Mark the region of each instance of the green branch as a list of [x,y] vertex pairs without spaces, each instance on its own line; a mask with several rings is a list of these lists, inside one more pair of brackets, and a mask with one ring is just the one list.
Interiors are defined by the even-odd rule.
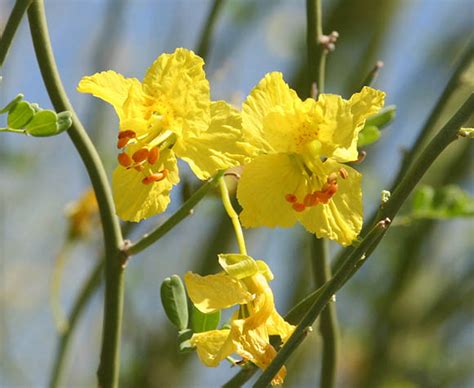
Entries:
[[49,384],[49,388],[57,388],[61,386],[61,382],[64,371],[64,366],[66,358],[70,345],[73,332],[85,308],[99,286],[101,282],[101,277],[104,267],[104,262],[101,258],[97,263],[86,280],[73,304],[73,307],[68,318],[68,325],[65,331],[60,335],[55,354],[52,371]]
[[3,65],[10,47],[19,25],[25,13],[32,2],[32,0],[17,0],[11,13],[4,30],[0,39],[0,69]]
[[154,231],[146,235],[140,240],[134,244],[131,245],[126,251],[127,255],[134,255],[139,253],[160,239],[164,235],[185,218],[190,215],[193,208],[201,201],[211,188],[217,187],[220,178],[224,172],[222,171],[203,185],[183,204],[179,210],[175,213],[161,225],[157,227]]
[[214,0],[213,4],[210,10],[205,23],[199,39],[199,42],[197,46],[197,54],[206,60],[208,56],[211,38],[213,33],[218,16],[224,4],[225,0]]
[[321,39],[323,35],[322,30],[321,0],[307,0],[306,3],[307,27],[307,49],[310,84],[317,87],[312,94],[315,99],[319,93],[324,93],[325,65],[327,52],[321,43]]
[[97,152],[86,132],[75,114],[66,94],[58,72],[50,42],[44,8],[43,0],[34,0],[28,11],[28,16],[34,48],[44,83],[54,107],[58,111],[71,111],[73,119],[73,123],[68,133],[83,161],[88,173],[97,198],[102,223],[105,246],[106,263],[105,268],[105,288],[104,315],[101,359],[98,372],[99,384],[102,388],[116,387],[118,383],[121,325],[123,305],[123,284],[124,278],[120,251],[123,243],[119,223],[116,216],[110,188],[104,168]]
[[266,387],[287,360],[302,341],[308,328],[312,325],[323,309],[333,296],[357,271],[364,263],[380,242],[391,221],[409,195],[426,171],[447,146],[457,138],[460,127],[470,116],[474,110],[474,94],[473,93],[430,143],[408,171],[391,197],[379,213],[378,219],[381,219],[356,248],[350,250],[347,258],[331,280],[324,285],[321,292],[311,308],[301,321],[290,338],[269,366],[255,383],[254,387]]
[[[335,299],[328,303],[321,314],[319,328],[322,339],[322,360],[320,388],[331,388],[335,386],[337,365],[338,347],[338,330]],[[315,238],[313,238],[312,250],[312,254],[314,277],[317,289],[323,286],[331,277],[331,271],[328,259],[328,247],[327,241]]]

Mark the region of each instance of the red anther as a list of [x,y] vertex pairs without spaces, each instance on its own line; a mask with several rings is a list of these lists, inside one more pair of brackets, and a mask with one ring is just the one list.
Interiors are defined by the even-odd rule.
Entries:
[[155,182],[158,182],[164,179],[167,175],[167,173],[165,174],[162,172],[158,172],[145,177],[142,181],[143,184],[148,185]]
[[149,152],[147,148],[142,148],[138,150],[132,155],[132,159],[137,163],[140,163],[148,159]]
[[155,147],[151,149],[148,156],[148,163],[152,165],[155,164],[159,157],[160,153],[159,149],[156,147]]
[[125,137],[123,138],[119,138],[117,144],[117,148],[120,149],[124,148],[128,143],[130,140],[130,139]]
[[326,191],[327,194],[331,197],[337,192],[338,188],[338,187],[337,183],[330,185],[328,189]]
[[136,165],[138,166],[134,166],[134,169],[139,172],[143,171],[144,167],[141,165]]
[[169,174],[169,170],[165,168],[166,169],[161,170],[160,173],[163,174],[163,178],[166,178]]
[[342,179],[346,179],[350,176],[349,175],[346,169],[344,168],[340,168],[339,171],[339,175]]
[[123,152],[124,153],[120,153],[117,158],[120,165],[124,167],[129,167],[133,162],[131,158],[127,153]]
[[306,207],[309,207],[314,206],[318,204],[318,199],[316,193],[311,193],[306,195],[303,202]]
[[325,204],[327,204],[329,200],[332,197],[326,192],[328,191],[319,191],[314,193],[317,199],[318,203]]
[[118,139],[128,138],[131,139],[136,137],[136,133],[134,131],[130,130],[123,130],[125,131],[120,131],[118,134]]
[[297,202],[297,198],[296,195],[292,194],[286,194],[285,196],[285,200],[290,203],[293,203]]
[[293,203],[292,207],[295,211],[300,212],[304,211],[306,207],[304,204],[300,203]]

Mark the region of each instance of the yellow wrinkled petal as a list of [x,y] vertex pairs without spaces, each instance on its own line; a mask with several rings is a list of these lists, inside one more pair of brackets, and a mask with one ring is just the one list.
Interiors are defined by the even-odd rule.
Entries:
[[199,333],[194,333],[190,341],[191,345],[196,347],[197,352],[200,359],[207,367],[216,367],[221,361],[234,352],[234,350],[231,342],[227,340],[229,336],[230,330],[226,329],[215,330]]
[[210,313],[239,304],[245,304],[249,302],[253,299],[252,295],[248,292],[243,283],[235,279],[224,273],[220,273],[215,275],[202,276],[189,272],[184,277],[189,297],[195,306],[203,313]]
[[[268,367],[276,355],[276,351],[269,342],[269,337],[264,326],[256,329],[248,330],[244,320],[236,320],[232,322],[230,336],[234,346],[235,352],[245,359],[250,361],[257,365],[260,368],[264,370]],[[272,385],[277,385],[282,384],[286,375],[286,368],[284,365],[272,380]]]
[[114,171],[112,181],[114,200],[118,216],[123,220],[136,222],[162,212],[166,209],[170,201],[169,195],[173,186],[179,182],[178,168],[176,159],[172,151],[168,150],[162,152],[160,159],[150,170],[154,173],[159,172],[165,168],[169,171],[167,178],[159,182],[147,185],[143,184],[142,179],[146,176],[141,172],[137,172],[134,168],[127,169],[119,165]]
[[180,128],[172,129],[184,138],[198,135],[209,127],[210,119],[210,88],[203,69],[204,60],[191,51],[183,48],[177,48],[173,54],[161,54],[148,70],[144,79],[143,86],[144,92],[153,99],[164,102],[171,109],[174,122],[179,124]]
[[277,335],[281,337],[282,342],[286,342],[293,332],[295,327],[284,320],[276,310],[274,310],[269,318],[266,323],[267,330],[269,335]]
[[122,106],[127,98],[130,87],[134,85],[139,86],[142,84],[136,78],[126,78],[120,74],[113,71],[105,71],[89,76],[83,77],[78,85],[77,90],[82,93],[89,93],[111,104],[115,109],[119,117],[122,118],[123,116]]
[[263,155],[256,158],[249,164],[245,166],[237,190],[237,198],[243,209],[240,218],[245,227],[257,227],[261,226],[274,227],[291,227],[297,220],[296,213],[285,199],[286,194],[302,193],[306,192],[307,183],[297,162],[289,156],[284,154],[276,154],[272,155]]
[[251,92],[243,104],[242,117],[242,124],[251,137],[252,144],[263,151],[268,152],[273,151],[273,148],[264,135],[264,120],[266,116],[277,108],[288,110],[292,109],[295,103],[301,102],[295,91],[291,89],[285,82],[281,73],[277,72],[273,72],[266,75]]
[[338,189],[335,195],[329,200],[328,204],[320,204],[310,208],[299,214],[299,218],[302,224],[319,238],[328,238],[336,241],[345,246],[350,245],[357,237],[361,230],[363,219],[361,179],[361,174],[347,165],[343,165],[329,159],[324,163],[319,163],[321,169],[320,174],[326,176],[343,168],[348,172],[348,179],[338,179]]
[[361,92],[353,95],[350,100],[344,100],[341,96],[329,94],[320,94],[317,104],[325,121],[319,126],[319,139],[323,146],[322,155],[335,158],[341,162],[353,161],[358,159],[357,145],[358,135],[368,117],[378,112],[383,107],[385,93],[368,87],[364,87]]
[[191,137],[182,140],[178,140],[174,148],[177,155],[188,163],[193,171],[199,179],[208,179],[216,174],[219,170],[223,170],[243,164],[250,159],[250,157],[256,153],[256,149],[246,141],[242,128],[240,112],[235,109],[223,101],[219,101],[211,103],[211,122],[209,128],[195,137]]

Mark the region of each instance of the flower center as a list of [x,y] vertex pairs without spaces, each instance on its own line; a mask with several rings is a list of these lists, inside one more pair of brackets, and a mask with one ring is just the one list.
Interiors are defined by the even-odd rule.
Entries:
[[294,211],[299,212],[303,212],[306,208],[316,206],[320,204],[327,204],[330,200],[336,193],[338,189],[338,175],[343,179],[348,179],[348,173],[346,169],[340,167],[338,173],[332,173],[327,177],[326,182],[321,189],[305,194],[301,201],[298,198],[296,194],[291,193],[285,194],[285,199],[292,207]]

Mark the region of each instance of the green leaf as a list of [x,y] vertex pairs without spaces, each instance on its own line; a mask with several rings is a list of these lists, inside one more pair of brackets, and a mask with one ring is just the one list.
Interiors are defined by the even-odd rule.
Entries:
[[194,332],[190,329],[187,329],[179,331],[178,336],[179,348],[180,352],[189,352],[195,350],[195,348],[191,345],[190,340]]
[[10,111],[11,110],[24,98],[24,95],[22,94],[18,94],[12,101],[7,104],[4,108],[0,110],[0,114],[3,114]]
[[370,117],[366,121],[365,126],[374,126],[381,129],[388,125],[395,119],[396,115],[396,105],[391,105],[382,109],[376,114]]
[[57,134],[58,134],[70,128],[72,124],[72,116],[70,112],[69,111],[65,111],[57,114]]
[[362,147],[373,143],[379,140],[381,133],[377,126],[367,126],[367,124],[359,134],[358,141],[358,147]]
[[453,185],[449,185],[441,188],[434,188],[430,186],[422,186],[415,192],[412,201],[412,217],[419,219],[423,218],[428,219],[447,219],[461,217],[470,217],[474,216],[474,198],[464,191],[459,186]]
[[40,137],[51,136],[57,134],[58,129],[57,126],[57,115],[54,111],[48,110],[43,110],[36,113],[31,121],[27,124],[26,129],[27,133],[33,136]]
[[15,129],[20,129],[25,128],[27,124],[31,121],[35,113],[34,109],[31,106],[28,102],[24,101],[20,101],[10,110],[7,119],[8,127]]
[[187,328],[189,319],[188,314],[187,296],[186,295],[183,283],[178,275],[172,275],[172,276],[164,280],[161,286],[161,300],[166,314],[171,322],[181,331]]
[[206,314],[200,311],[193,305],[191,315],[191,328],[194,333],[198,333],[217,329],[220,322],[221,314],[220,309],[212,313]]

